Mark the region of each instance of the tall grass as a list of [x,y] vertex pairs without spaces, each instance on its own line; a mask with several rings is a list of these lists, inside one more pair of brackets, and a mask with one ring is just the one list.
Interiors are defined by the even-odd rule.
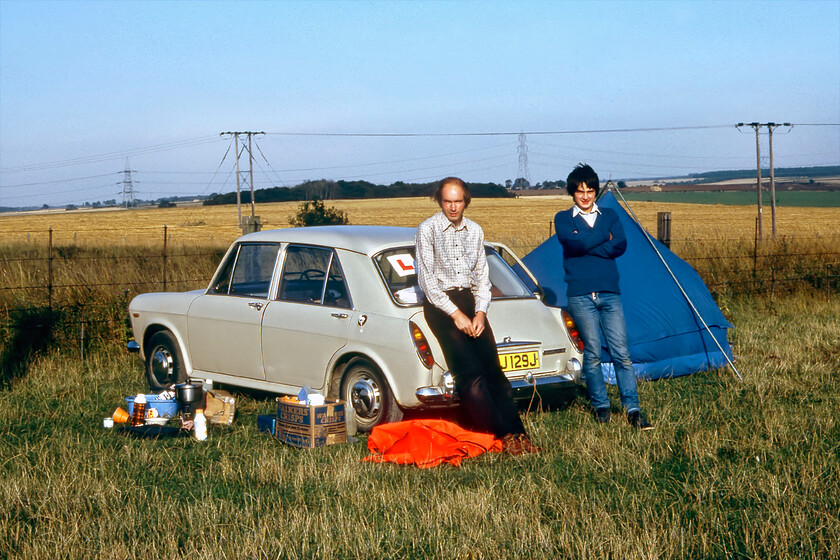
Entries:
[[0,369],[5,375],[15,362],[27,362],[29,355],[19,341],[29,341],[32,348],[40,347],[39,340],[49,339],[49,344],[84,349],[98,342],[123,342],[131,336],[127,329],[127,304],[135,294],[154,291],[182,291],[206,286],[227,247],[183,246],[168,250],[165,260],[160,247],[96,247],[54,246],[51,260],[46,247],[22,245],[5,246],[0,268]]
[[545,453],[521,458],[488,454],[454,468],[419,469],[359,462],[366,454],[364,441],[314,450],[293,449],[257,433],[255,415],[275,410],[271,397],[239,394],[237,418],[231,427],[212,426],[208,442],[185,438],[138,440],[100,426],[125,395],[144,390],[141,364],[125,355],[104,350],[92,353],[85,362],[55,351],[35,358],[24,377],[0,394],[0,556],[12,558],[424,558],[835,558],[840,556],[840,404],[835,379],[840,365],[840,305],[836,297],[799,295],[739,297],[729,303],[734,353],[743,383],[726,369],[640,385],[642,403],[657,428],[652,432],[634,432],[617,413],[609,426],[596,426],[581,398],[562,410],[530,412],[524,420]]
[[[77,307],[102,308],[137,294],[152,291],[182,291],[206,286],[227,246],[190,243],[167,248],[165,256],[163,246],[104,246],[100,247],[54,246],[51,260],[44,245],[13,244],[0,248],[0,314],[16,308],[40,307],[67,308]],[[713,292],[734,293],[785,291],[801,286],[835,291],[840,283],[840,236],[781,236],[776,240],[767,240],[760,244],[741,238],[674,239],[672,249],[695,268]],[[526,255],[546,238],[530,229],[530,233],[497,235],[491,239],[505,243],[519,255]]]

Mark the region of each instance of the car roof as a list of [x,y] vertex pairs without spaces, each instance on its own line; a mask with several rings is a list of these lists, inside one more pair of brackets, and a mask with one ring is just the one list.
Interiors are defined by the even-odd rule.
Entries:
[[280,229],[262,231],[241,236],[237,241],[244,241],[253,242],[258,241],[269,242],[300,243],[338,248],[366,254],[373,255],[388,247],[414,245],[416,228],[402,227],[357,225],[335,226],[318,226]]

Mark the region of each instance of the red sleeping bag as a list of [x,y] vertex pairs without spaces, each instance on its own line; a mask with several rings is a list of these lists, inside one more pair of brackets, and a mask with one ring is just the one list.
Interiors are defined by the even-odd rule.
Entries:
[[372,455],[363,458],[364,461],[377,462],[391,462],[399,464],[414,464],[421,468],[430,468],[445,462],[457,467],[464,458],[475,457],[485,452],[501,452],[503,443],[491,434],[468,431],[449,421],[436,419],[421,419],[375,426],[369,437],[367,444]]

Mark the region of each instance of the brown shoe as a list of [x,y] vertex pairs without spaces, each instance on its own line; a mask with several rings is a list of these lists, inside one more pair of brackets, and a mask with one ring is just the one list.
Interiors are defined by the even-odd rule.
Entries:
[[524,453],[533,453],[537,454],[542,452],[542,448],[534,444],[526,434],[521,434],[519,438],[522,448]]
[[507,434],[502,440],[503,447],[502,451],[511,455],[521,455],[527,453],[539,453],[543,450],[541,448],[533,444],[529,437],[525,434]]

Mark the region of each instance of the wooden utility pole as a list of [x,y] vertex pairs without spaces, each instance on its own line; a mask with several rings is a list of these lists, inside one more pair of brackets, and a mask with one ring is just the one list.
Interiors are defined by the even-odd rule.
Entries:
[[751,123],[750,125],[755,129],[756,149],[757,171],[757,182],[756,186],[757,198],[757,237],[760,241],[763,237],[762,228],[763,215],[762,200],[762,187],[761,183],[762,179],[761,172],[760,153],[759,130],[761,125],[758,123]]
[[[254,186],[253,177],[253,157],[251,140],[252,138],[252,133],[248,133],[248,141],[249,163],[250,186],[251,198],[251,217],[253,218],[255,215]],[[771,168],[772,166],[772,147],[771,149]],[[240,228],[241,226],[241,217],[240,219]],[[774,233],[775,235],[775,228]]]
[[233,136],[235,145],[236,169],[237,199],[237,207],[238,225],[241,229],[243,225],[241,209],[241,179],[239,161],[240,155],[238,145],[239,135],[247,135],[248,139],[248,144],[247,148],[249,156],[249,176],[248,181],[250,185],[251,201],[251,219],[249,223],[255,221],[254,193],[253,170],[252,135],[264,135],[264,132],[259,132],[245,131],[243,132],[223,132],[219,135],[228,135]]
[[242,223],[241,212],[241,198],[240,179],[239,156],[238,142],[239,132],[233,133],[234,137],[235,145],[235,154],[236,160],[235,164],[236,168],[236,199],[237,203],[238,227],[242,228],[241,227]]
[[757,176],[756,189],[757,195],[756,238],[759,242],[762,238],[762,196],[760,150],[759,132],[761,127],[767,127],[769,133],[770,175],[771,208],[772,224],[772,234],[774,238],[777,234],[775,211],[775,183],[773,153],[773,130],[779,126],[791,127],[791,123],[785,123],[779,124],[772,122],[764,123],[754,122],[752,123],[738,123],[735,127],[749,126],[755,130],[756,146]]
[[770,177],[771,218],[772,228],[772,237],[775,238],[777,233],[776,220],[776,210],[775,187],[774,172],[773,149],[773,131],[778,125],[771,122],[766,125],[768,129],[769,137],[769,155]]

